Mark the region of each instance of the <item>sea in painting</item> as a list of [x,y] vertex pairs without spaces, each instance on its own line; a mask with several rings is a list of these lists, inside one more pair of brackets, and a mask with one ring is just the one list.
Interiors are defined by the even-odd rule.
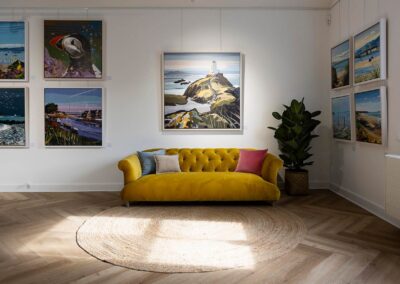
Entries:
[[380,89],[373,90],[359,93],[355,94],[356,125],[356,133],[357,141],[364,142],[376,144],[382,144],[382,125],[381,100]]
[[45,146],[102,146],[102,118],[103,114],[102,107],[102,88],[46,88],[45,91]]
[[85,79],[102,78],[102,21],[56,20],[46,20],[44,23],[44,74],[45,78],[64,78]]
[[0,146],[24,146],[26,143],[25,120],[25,88],[0,88]]
[[0,80],[25,80],[25,23],[20,21],[19,22],[13,21],[0,21]]
[[349,95],[340,97],[332,98],[332,113],[333,133],[333,137],[337,139],[347,140],[351,140],[351,120],[350,99]]
[[332,64],[331,69],[332,69],[331,76],[332,74],[331,85],[332,89],[347,86],[349,85],[350,77],[350,71],[349,67],[350,63],[350,44],[349,39],[341,44],[333,48],[331,52],[331,56],[332,56],[331,60]]
[[241,121],[241,113],[240,90],[241,80],[240,53],[164,53],[164,129],[240,129]]
[[359,34],[355,36],[354,41],[355,48],[354,53],[354,69],[355,83],[359,83],[376,79],[380,78],[380,60],[381,56],[380,51],[380,23],[373,26]]

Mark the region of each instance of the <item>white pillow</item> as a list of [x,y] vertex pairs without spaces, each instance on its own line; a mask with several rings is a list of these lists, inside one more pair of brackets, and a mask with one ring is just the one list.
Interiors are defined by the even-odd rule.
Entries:
[[156,164],[156,172],[157,174],[161,173],[176,172],[181,172],[180,166],[179,163],[179,155],[155,155],[154,157]]

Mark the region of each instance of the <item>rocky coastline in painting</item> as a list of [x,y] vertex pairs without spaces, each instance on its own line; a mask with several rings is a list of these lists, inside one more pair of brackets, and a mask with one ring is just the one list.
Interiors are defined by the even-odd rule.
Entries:
[[[222,73],[209,73],[208,75],[189,84],[183,95],[178,95],[166,94],[164,101],[165,106],[173,106],[186,105],[191,101],[209,108],[209,111],[201,112],[195,107],[189,110],[180,110],[165,115],[165,128],[170,129],[183,129],[187,128],[194,129],[208,128],[221,129],[232,128],[230,129],[240,128],[240,87],[234,87]],[[175,84],[182,84],[180,82]]]

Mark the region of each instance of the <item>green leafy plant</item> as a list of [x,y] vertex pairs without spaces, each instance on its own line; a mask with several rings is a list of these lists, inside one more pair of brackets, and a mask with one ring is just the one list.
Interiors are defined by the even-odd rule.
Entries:
[[282,114],[275,112],[271,113],[275,119],[282,121],[278,128],[267,127],[275,131],[274,137],[278,140],[279,148],[281,152],[280,157],[284,162],[284,166],[290,170],[303,171],[305,166],[312,165],[314,161],[307,161],[312,155],[310,152],[311,148],[310,143],[312,139],[319,136],[311,133],[320,123],[320,121],[313,118],[321,114],[321,111],[310,112],[306,110],[304,103],[304,98],[300,101],[293,99],[290,106],[284,105],[285,109]]

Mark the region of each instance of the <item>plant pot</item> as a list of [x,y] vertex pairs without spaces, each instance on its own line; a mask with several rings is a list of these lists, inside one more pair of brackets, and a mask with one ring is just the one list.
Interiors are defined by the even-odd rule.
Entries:
[[309,194],[309,184],[308,171],[306,170],[297,171],[295,170],[290,170],[286,169],[285,172],[285,191],[290,195],[305,195]]

